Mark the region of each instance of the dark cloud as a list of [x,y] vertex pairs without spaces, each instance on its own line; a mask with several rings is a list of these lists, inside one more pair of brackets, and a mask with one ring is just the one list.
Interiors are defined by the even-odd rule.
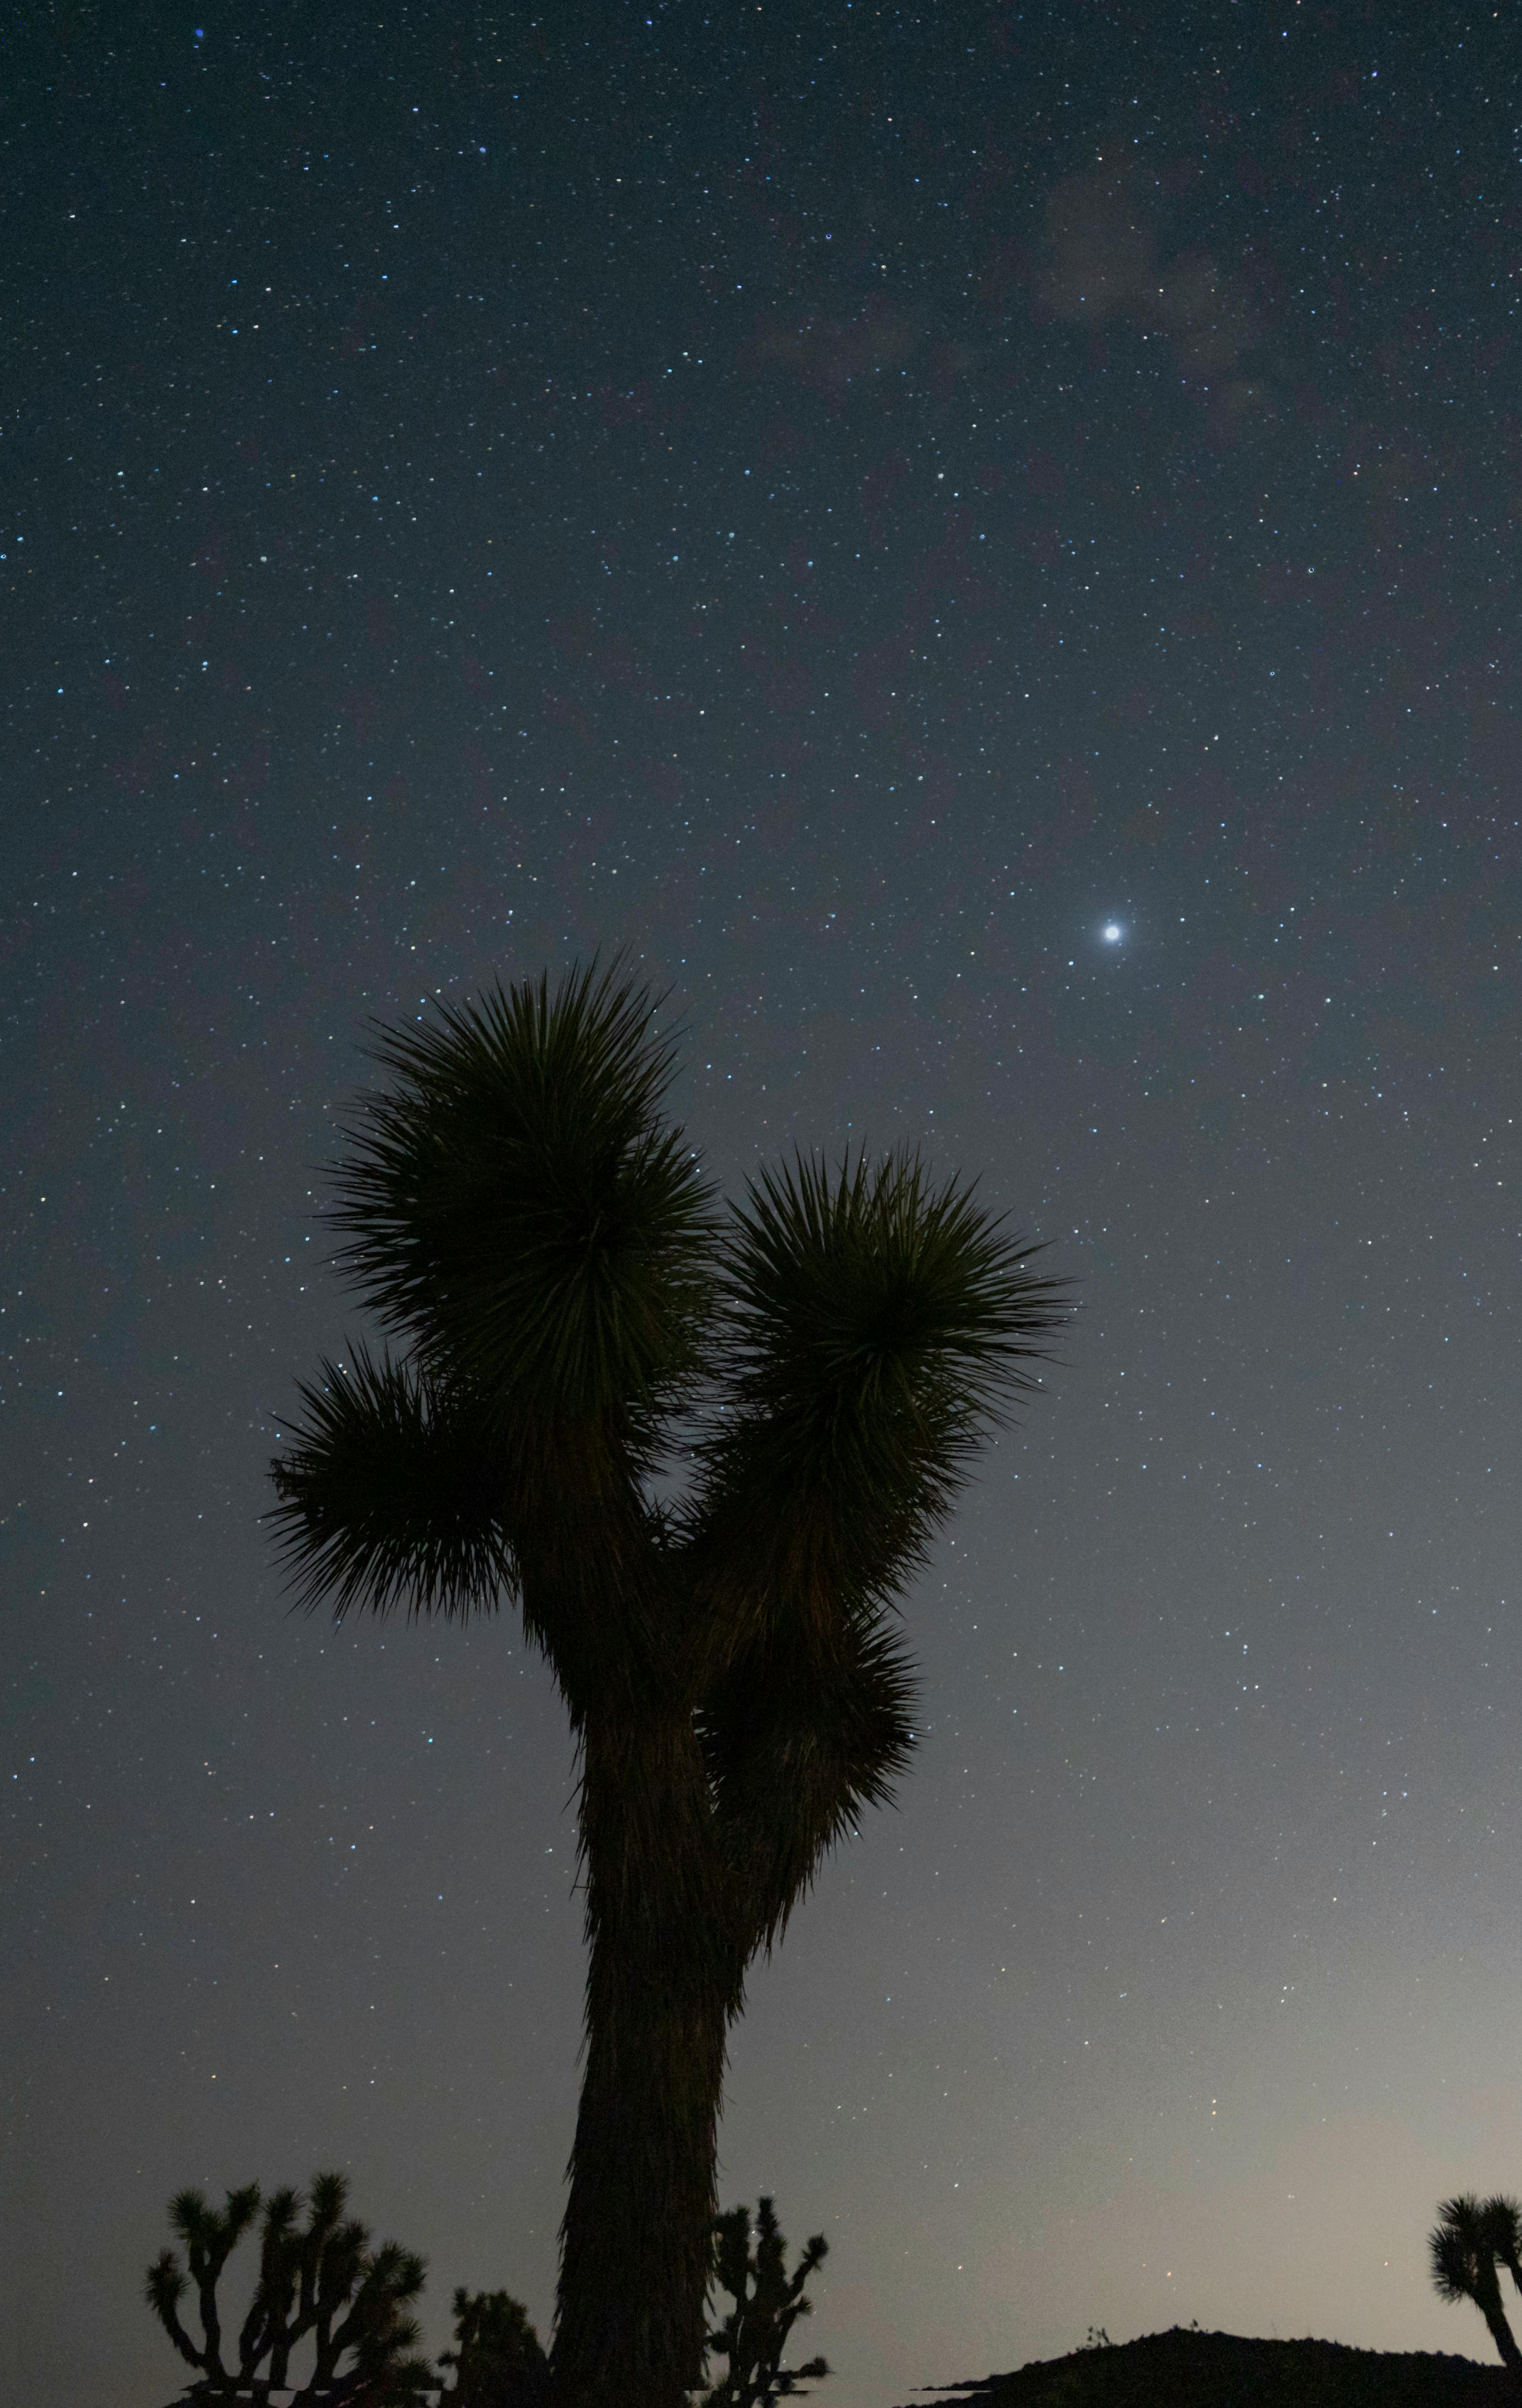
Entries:
[[819,308],[768,319],[756,329],[745,355],[748,364],[779,364],[802,384],[838,401],[853,384],[907,365],[923,337],[921,328],[889,304],[875,297],[854,313],[835,317]]
[[1045,206],[1044,248],[1037,282],[1038,305],[1052,317],[1088,327],[1120,320],[1147,337],[1169,343],[1182,371],[1195,380],[1226,382],[1230,407],[1239,411],[1253,405],[1262,389],[1242,367],[1262,337],[1254,301],[1242,279],[1227,270],[1210,251],[1194,247],[1166,256],[1146,210],[1151,190],[1139,170],[1101,163],[1086,173],[1067,178],[1054,189]]

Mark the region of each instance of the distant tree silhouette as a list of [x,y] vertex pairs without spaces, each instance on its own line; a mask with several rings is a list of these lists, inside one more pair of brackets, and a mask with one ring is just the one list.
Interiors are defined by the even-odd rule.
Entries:
[[[969,1457],[1061,1318],[1057,1289],[959,1184],[932,1185],[915,1155],[764,1172],[725,1219],[682,1134],[661,1111],[673,1057],[652,1035],[649,996],[586,971],[552,993],[543,978],[380,1034],[376,1054],[395,1083],[366,1103],[338,1176],[339,1261],[406,1354],[324,1365],[273,1473],[288,1560],[308,1604],[466,1617],[514,1598],[564,1696],[580,1756],[579,1819],[589,1944],[584,2071],[564,2221],[552,2365],[561,2408],[681,2408],[703,2364],[718,2121],[727,2040],[754,1956],[778,1940],[829,1849],[891,1790],[912,1750],[912,1668],[894,1638],[889,1611],[967,1478]],[[675,1506],[655,1496],[653,1476],[675,1454],[692,1468],[691,1493]]]
[[539,2408],[549,2393],[548,2360],[524,2307],[504,2291],[470,2295],[463,2286],[454,2292],[455,2349],[440,2354],[439,2366],[455,2368],[455,2381],[440,2394],[440,2408]]
[[[197,2190],[183,2190],[169,2202],[170,2226],[185,2248],[185,2263],[168,2247],[147,2272],[146,2298],[180,2358],[200,2376],[185,2396],[194,2401],[260,2400],[290,2387],[292,2353],[302,2344],[311,2344],[312,2370],[294,2400],[337,2408],[397,2408],[437,2388],[437,2379],[424,2359],[409,2356],[419,2337],[419,2326],[406,2311],[424,2286],[424,2261],[392,2242],[374,2249],[366,2226],[344,2215],[348,2190],[343,2177],[330,2172],[312,2179],[304,2225],[300,2194],[290,2188],[277,2190],[264,2205],[258,2283],[236,2344],[236,2366],[226,2365],[216,2289],[232,2252],[260,2214],[261,2196],[257,2184],[228,2193],[223,2210],[213,2209]],[[190,2288],[194,2289],[202,2338],[194,2343],[180,2320],[179,2304]]]
[[1473,2195],[1460,2195],[1440,2204],[1437,2223],[1429,2237],[1433,2283],[1441,2297],[1449,2301],[1469,2300],[1480,2310],[1505,2365],[1515,2375],[1522,2375],[1522,2357],[1505,2314],[1497,2269],[1498,2261],[1511,2264],[1515,2274],[1519,2213],[1515,2202],[1499,2197],[1484,2203]]
[[[216,2289],[228,2258],[257,2215],[262,2197],[257,2184],[228,2191],[223,2210],[213,2210],[199,2192],[188,2189],[173,2197],[168,2210],[171,2228],[185,2245],[187,2266],[182,2268],[172,2248],[166,2248],[146,2273],[146,2298],[180,2357],[209,2382],[227,2379],[222,2354],[222,2329]],[[179,2304],[188,2287],[194,2287],[202,2333],[200,2346],[194,2344],[179,2320]]]
[[828,2243],[822,2233],[809,2240],[791,2276],[785,2271],[785,2245],[770,2198],[763,2195],[758,2203],[754,2248],[750,2212],[741,2204],[715,2220],[714,2278],[735,2303],[726,2318],[708,2333],[708,2350],[727,2360],[725,2377],[704,2395],[702,2408],[771,2408],[771,2402],[797,2393],[801,2383],[824,2379],[831,2371],[822,2355],[793,2370],[783,2370],[780,2362],[795,2322],[812,2312],[804,2287],[827,2253]]

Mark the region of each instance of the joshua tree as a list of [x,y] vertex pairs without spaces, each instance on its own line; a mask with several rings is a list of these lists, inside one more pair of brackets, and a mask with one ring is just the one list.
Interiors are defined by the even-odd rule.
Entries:
[[1500,2243],[1505,2241],[1515,2260],[1517,2212],[1514,2202],[1500,2198],[1483,2203],[1473,2195],[1461,2195],[1440,2204],[1438,2222],[1429,2236],[1433,2283],[1443,2300],[1452,2301],[1468,2300],[1480,2309],[1505,2366],[1517,2377],[1522,2377],[1522,2357],[1505,2315],[1497,2270]]
[[[419,2325],[405,2312],[424,2286],[424,2261],[393,2243],[373,2250],[366,2227],[343,2215],[348,2188],[341,2175],[314,2177],[305,2228],[297,2224],[302,2201],[289,2187],[276,2192],[265,2205],[258,2285],[237,2339],[237,2366],[225,2367],[216,2289],[230,2255],[260,2212],[258,2186],[229,2192],[223,2211],[210,2208],[200,2193],[187,2189],[170,2201],[170,2225],[185,2247],[188,2272],[168,2247],[147,2272],[146,2298],[180,2357],[201,2376],[187,2395],[196,2400],[260,2398],[289,2386],[292,2349],[309,2338],[314,2355],[311,2373],[294,2400],[371,2408],[415,2401],[436,2384],[424,2361],[406,2356],[419,2339]],[[203,2338],[198,2347],[180,2323],[179,2302],[194,2284]]]
[[472,2295],[462,2287],[453,2293],[456,2349],[440,2354],[439,2366],[456,2368],[455,2383],[440,2394],[440,2408],[539,2408],[548,2392],[548,2362],[536,2332],[522,2304],[503,2291]]
[[[560,1687],[580,1753],[579,1822],[590,1948],[583,2084],[568,2177],[552,2364],[564,2408],[678,2408],[700,2376],[725,2049],[753,1956],[777,1940],[831,1844],[890,1790],[911,1750],[912,1667],[893,1637],[889,1609],[965,1479],[969,1455],[1061,1318],[1057,1290],[958,1184],[932,1185],[915,1155],[767,1171],[725,1216],[662,1103],[673,1057],[652,1035],[649,997],[588,971],[552,994],[542,979],[380,1035],[375,1055],[394,1082],[360,1111],[337,1175],[340,1262],[401,1352],[324,1365],[273,1474],[290,1564],[307,1603],[462,1617],[515,1598]],[[653,1477],[682,1456],[690,1480],[680,1503],[656,1498]]]
[[703,2408],[769,2408],[777,2400],[796,2394],[801,2382],[824,2379],[831,2371],[822,2355],[795,2370],[782,2370],[781,2358],[796,2320],[811,2313],[812,2304],[804,2295],[806,2284],[827,2254],[828,2243],[823,2233],[810,2239],[791,2276],[785,2271],[785,2245],[769,2196],[759,2199],[754,2249],[749,2210],[741,2204],[720,2217],[715,2225],[714,2278],[735,2301],[729,2315],[707,2336],[709,2351],[726,2359],[725,2375],[704,2396]]
[[[181,2358],[210,2383],[227,2379],[222,2357],[222,2330],[216,2292],[226,2261],[255,2218],[261,2202],[257,2184],[228,2191],[223,2210],[211,2208],[201,2194],[190,2188],[175,2196],[168,2208],[171,2228],[185,2247],[186,2267],[182,2267],[173,2249],[166,2247],[146,2274],[146,2298]],[[188,2287],[194,2287],[203,2340],[197,2349],[179,2320],[179,2304]]]

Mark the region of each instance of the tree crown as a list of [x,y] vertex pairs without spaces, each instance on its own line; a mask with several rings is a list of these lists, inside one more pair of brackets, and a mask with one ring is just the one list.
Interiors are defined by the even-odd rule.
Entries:
[[[274,1469],[278,1524],[299,1596],[349,1610],[479,1612],[518,1593],[531,1629],[574,1692],[575,1623],[615,1589],[628,1601],[680,1556],[690,1607],[709,1626],[699,1685],[811,1589],[870,1621],[914,1564],[965,1477],[971,1450],[1029,1385],[1066,1309],[1064,1291],[961,1182],[932,1182],[917,1154],[796,1162],[759,1175],[741,1204],[723,1214],[681,1129],[661,1117],[674,1051],[653,1029],[653,999],[629,981],[590,971],[495,989],[414,1029],[380,1030],[373,1052],[394,1082],[351,1115],[349,1151],[336,1170],[341,1268],[401,1352],[323,1365]],[[656,1509],[649,1474],[673,1444],[686,1451],[695,1478],[676,1512]]]

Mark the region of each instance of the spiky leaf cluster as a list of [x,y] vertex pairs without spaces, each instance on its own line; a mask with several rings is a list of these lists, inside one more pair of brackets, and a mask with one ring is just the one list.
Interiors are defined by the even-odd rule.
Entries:
[[822,1583],[881,1600],[919,1557],[964,1478],[969,1455],[1031,1378],[1062,1315],[1057,1285],[1029,1268],[1034,1249],[1014,1242],[957,1182],[933,1186],[917,1154],[899,1153],[873,1166],[863,1154],[838,1172],[806,1159],[760,1176],[727,1233],[723,1355],[730,1409],[702,1451],[713,1508],[744,1520],[779,1591]]
[[390,1331],[408,1340],[433,1371],[502,1408],[518,1424],[542,1420],[569,1430],[625,1415],[628,1434],[642,1431],[680,1401],[693,1377],[705,1303],[711,1197],[678,1129],[663,1124],[659,1107],[671,1074],[671,1050],[651,1039],[651,1000],[628,983],[588,971],[551,996],[547,980],[492,991],[469,1010],[444,1006],[426,1025],[381,1034],[375,1055],[395,1084],[368,1101],[337,1177],[337,1225],[349,1234],[338,1261]]
[[508,1537],[504,1467],[489,1442],[483,1416],[467,1392],[411,1365],[374,1359],[363,1345],[344,1367],[324,1360],[320,1382],[299,1383],[304,1412],[292,1419],[290,1449],[273,1467],[279,1503],[271,1517],[290,1563],[298,1599],[307,1606],[328,1600],[339,1616],[360,1604],[380,1614],[399,1606],[410,1614],[452,1616],[490,1610],[516,1586],[516,1569]]

